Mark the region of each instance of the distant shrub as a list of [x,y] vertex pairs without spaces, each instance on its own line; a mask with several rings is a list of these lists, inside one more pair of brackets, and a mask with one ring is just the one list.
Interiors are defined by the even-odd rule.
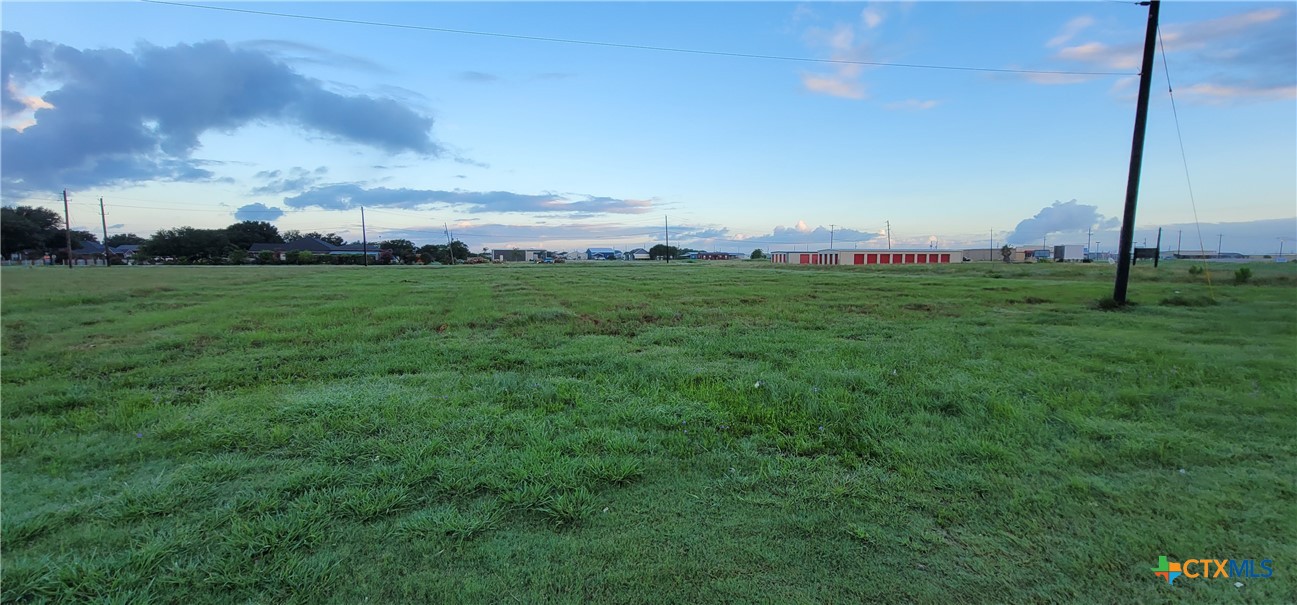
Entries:
[[1193,265],[1189,267],[1188,271],[1190,275],[1200,275],[1204,273],[1204,267],[1197,265]]
[[1170,297],[1164,298],[1159,303],[1164,306],[1175,306],[1194,307],[1213,306],[1218,304],[1216,300],[1212,298],[1204,296],[1199,296],[1189,297],[1177,294]]
[[1042,304],[1048,303],[1052,302],[1048,299],[1030,296],[1023,299],[1023,302],[1027,304]]
[[1250,268],[1246,267],[1241,267],[1234,272],[1234,284],[1239,285],[1249,282],[1248,281],[1252,276],[1252,272]]

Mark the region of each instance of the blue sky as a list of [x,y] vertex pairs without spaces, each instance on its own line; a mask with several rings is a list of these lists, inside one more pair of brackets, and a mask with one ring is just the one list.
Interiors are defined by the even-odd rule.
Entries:
[[[882,246],[889,221],[895,245],[969,247],[997,244],[1084,243],[1090,228],[1096,249],[1113,249],[1124,197],[1140,49],[1147,8],[1117,2],[959,3],[224,3],[236,9],[512,35],[781,57],[1118,75],[981,72],[720,56],[341,23],[145,3],[3,3],[5,96],[0,174],[5,202],[60,206],[63,187],[73,196],[73,226],[96,227],[98,197],[108,205],[110,231],[142,234],[174,226],[220,227],[242,218],[273,220],[281,229],[318,230],[360,239],[360,206],[365,206],[370,239],[405,237],[420,243],[444,240],[443,224],[472,247],[645,247],[661,241],[663,216],[670,216],[673,244],[737,251],[827,247],[831,225],[837,246]],[[1177,2],[1162,6],[1163,35],[1205,247],[1247,252],[1297,248],[1297,14],[1294,3]],[[1197,249],[1199,241],[1159,49],[1141,191],[1137,240],[1166,227],[1170,244]]]

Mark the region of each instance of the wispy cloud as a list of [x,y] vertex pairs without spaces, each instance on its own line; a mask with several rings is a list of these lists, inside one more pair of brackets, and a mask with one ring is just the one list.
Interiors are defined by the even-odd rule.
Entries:
[[909,99],[904,101],[888,103],[884,105],[885,108],[893,110],[929,110],[935,108],[940,105],[940,101],[934,100],[929,100]]
[[476,82],[481,83],[492,82],[500,80],[499,76],[494,74],[478,71],[462,71],[457,74],[457,79],[467,82]]
[[1091,17],[1087,16],[1079,16],[1068,21],[1062,28],[1059,33],[1049,40],[1046,44],[1047,47],[1059,47],[1069,42],[1074,38],[1082,31],[1095,24],[1095,20]]
[[[1290,6],[1248,10],[1212,19],[1163,25],[1159,55],[1165,50],[1176,92],[1182,92],[1187,99],[1209,103],[1290,99],[1297,95],[1297,12]],[[1101,30],[1089,17],[1079,17],[1066,23],[1058,34],[1045,45],[1056,49],[1050,58],[1078,69],[1092,70],[1134,71],[1139,69],[1142,41],[1106,42],[1116,33]],[[1029,81],[1045,84],[1069,84],[1090,81],[1086,76],[1032,74],[1023,76]],[[1113,93],[1125,96],[1126,84],[1118,84]],[[1091,39],[1074,41],[1084,31]]]
[[250,193],[254,195],[272,195],[305,190],[320,182],[328,171],[327,167],[319,167],[313,170],[309,170],[299,167],[294,167],[284,171],[278,170],[257,172],[254,176],[255,179],[262,180],[264,184],[252,189]]
[[861,17],[862,21],[868,29],[872,29],[876,28],[882,24],[884,20],[883,12],[879,6],[871,4],[861,11]]
[[[810,92],[855,100],[866,99],[868,95],[861,78],[865,66],[857,64],[844,63],[832,66],[828,72],[806,72],[801,75],[803,87]],[[815,27],[809,28],[805,35],[808,43],[815,47],[828,50],[830,58],[837,61],[861,61],[867,59],[867,45],[863,42],[858,41],[856,24],[840,23],[830,29]]]
[[294,209],[312,207],[331,210],[344,210],[362,207],[417,209],[433,207],[459,208],[471,213],[488,212],[554,214],[589,216],[604,214],[640,214],[648,212],[653,208],[653,201],[615,198],[603,196],[563,194],[525,194],[503,191],[429,190],[377,187],[367,188],[355,183],[342,183],[317,187],[283,200],[284,205]]
[[376,62],[360,57],[336,52],[314,45],[288,40],[261,39],[238,43],[236,47],[259,52],[286,63],[323,65],[332,68],[342,68],[373,73],[388,74],[393,73],[390,69]]

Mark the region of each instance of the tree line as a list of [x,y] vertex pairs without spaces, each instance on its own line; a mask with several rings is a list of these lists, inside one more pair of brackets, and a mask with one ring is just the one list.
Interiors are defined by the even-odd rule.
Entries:
[[[249,255],[250,246],[260,243],[281,244],[300,239],[313,238],[335,246],[349,245],[345,239],[335,233],[303,232],[296,230],[280,231],[275,225],[264,221],[241,221],[220,229],[206,229],[187,226],[160,230],[147,238],[131,233],[110,235],[105,243],[109,248],[133,243],[141,246],[139,253],[146,258],[169,259],[173,262],[214,264],[228,262],[240,264],[249,260],[266,264],[279,262],[274,253],[266,251],[254,256]],[[16,253],[25,253],[29,259],[49,255],[62,262],[67,253],[67,236],[60,213],[41,207],[18,206],[0,208],[0,251],[6,259]],[[405,238],[368,243],[368,249],[376,251],[378,264],[422,262],[449,264],[466,260],[470,255],[468,247],[458,239],[446,244],[418,246]],[[334,256],[327,259],[308,253],[289,255],[285,262],[308,264],[319,262],[360,263],[360,257]],[[85,248],[87,242],[98,243],[98,237],[87,231],[73,230],[71,234],[73,251]],[[350,244],[359,246],[363,242],[355,241]]]

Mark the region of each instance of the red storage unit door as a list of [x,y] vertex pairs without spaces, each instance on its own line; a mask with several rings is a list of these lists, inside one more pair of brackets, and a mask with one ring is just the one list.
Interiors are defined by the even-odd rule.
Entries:
[[810,254],[800,254],[799,259],[800,257],[800,264],[810,264]]
[[911,264],[915,262],[915,254],[904,254],[904,263]]
[[926,264],[928,261],[928,254],[918,254],[917,257],[916,262],[920,264]]
[[819,264],[820,257],[819,253],[811,256],[811,264],[815,265]]
[[940,257],[940,262],[943,263],[950,263],[950,254],[941,254]]
[[866,264],[878,264],[878,254],[868,254]]
[[893,254],[892,257],[892,263],[895,264],[901,264],[902,262],[902,254]]
[[865,254],[854,254],[854,264],[860,265],[865,263]]
[[881,254],[880,257],[880,264],[891,264],[891,255],[887,254]]

